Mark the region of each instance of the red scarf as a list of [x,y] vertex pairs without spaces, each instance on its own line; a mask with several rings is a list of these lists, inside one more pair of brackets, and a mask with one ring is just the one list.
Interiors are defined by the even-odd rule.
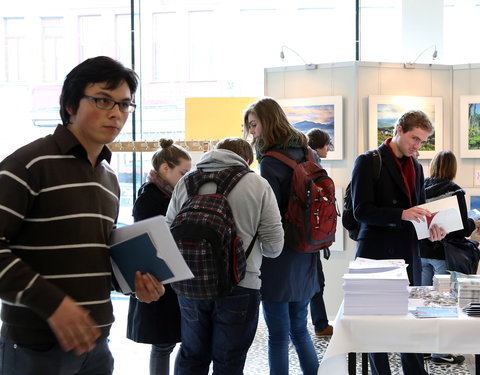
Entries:
[[416,176],[413,159],[412,157],[407,157],[402,166],[392,149],[390,145],[392,138],[387,138],[384,143],[387,147],[391,154],[395,162],[401,173],[403,181],[409,197],[410,201],[410,206],[412,206],[412,202],[416,202],[415,197],[415,184]]
[[149,174],[147,177],[147,181],[152,183],[156,185],[159,189],[169,197],[171,197],[172,196],[173,188],[166,180],[161,177],[159,173],[154,170],[150,170]]

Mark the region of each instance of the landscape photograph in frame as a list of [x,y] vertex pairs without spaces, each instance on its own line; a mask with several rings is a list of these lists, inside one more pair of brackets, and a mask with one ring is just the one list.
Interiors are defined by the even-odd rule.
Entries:
[[428,116],[434,127],[435,131],[429,138],[427,142],[419,151],[419,159],[431,159],[437,153],[442,150],[443,144],[443,101],[441,97],[425,97],[405,96],[383,95],[371,95],[369,98],[369,148],[372,149],[376,148],[388,138],[393,137],[398,119],[406,112],[410,110],[421,110]]
[[476,158],[480,157],[480,96],[475,95],[460,96],[460,156],[463,158]]
[[278,102],[286,114],[289,121],[295,128],[306,134],[311,128],[318,128],[328,133],[331,139],[331,147],[325,160],[343,160],[343,131],[342,100],[342,96],[324,96],[322,97],[286,99],[279,99]]

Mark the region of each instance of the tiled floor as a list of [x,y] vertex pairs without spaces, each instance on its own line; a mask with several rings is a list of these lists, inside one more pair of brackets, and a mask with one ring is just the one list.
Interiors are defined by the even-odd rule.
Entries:
[[[110,345],[115,361],[115,368],[114,375],[149,375],[148,363],[150,346],[148,345],[135,343],[125,338],[126,330],[126,320],[128,308],[128,299],[120,295],[114,295],[113,300],[116,321],[110,337]],[[267,330],[264,321],[260,313],[259,327],[253,344],[249,351],[244,371],[245,375],[269,375],[267,352]],[[470,374],[473,369],[471,363],[473,360],[472,356],[468,356],[466,362],[471,362],[459,365],[439,365],[426,361],[429,374],[434,375],[465,375]],[[290,348],[290,364],[289,375],[302,375],[301,371],[299,367],[298,360],[292,345]],[[314,337],[314,342],[320,362],[328,343],[328,339]],[[392,375],[403,375],[397,354],[390,354]],[[360,362],[357,365],[357,374],[361,373],[360,366]],[[172,367],[173,368],[174,351],[171,359]],[[311,326],[310,327],[313,335],[313,330]],[[328,375],[337,375],[335,374],[325,374]]]

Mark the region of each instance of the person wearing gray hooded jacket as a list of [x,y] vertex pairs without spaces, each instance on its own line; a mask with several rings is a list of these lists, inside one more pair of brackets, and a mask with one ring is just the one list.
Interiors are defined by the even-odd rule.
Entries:
[[[208,374],[210,364],[213,360],[213,370],[215,374],[226,374],[231,375],[242,374],[248,350],[252,343],[257,329],[260,298],[260,268],[263,256],[273,258],[279,256],[283,248],[284,236],[280,214],[274,193],[268,182],[256,173],[247,173],[235,186],[227,197],[231,207],[238,234],[247,248],[258,231],[258,237],[248,258],[245,276],[227,297],[212,299],[192,299],[179,296],[181,315],[182,344],[176,359],[175,368],[175,375],[194,374]],[[241,138],[225,138],[218,143],[215,150],[205,153],[195,167],[206,172],[216,171],[235,166],[249,167],[253,159],[253,153],[250,144]],[[167,224],[171,224],[188,197],[183,177],[175,187],[166,215]],[[212,181],[201,186],[199,194],[215,193],[216,187]]]

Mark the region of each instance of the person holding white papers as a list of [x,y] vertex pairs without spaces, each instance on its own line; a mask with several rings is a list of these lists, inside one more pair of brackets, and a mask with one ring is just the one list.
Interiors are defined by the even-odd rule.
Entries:
[[[119,209],[120,191],[119,183],[109,164],[112,155],[107,145],[119,135],[128,117],[135,109],[134,96],[139,81],[136,73],[109,57],[100,56],[86,59],[67,74],[60,97],[60,115],[63,123],[57,126],[54,132],[19,149],[0,163],[0,297],[2,301],[0,352],[0,375],[110,375],[113,371],[113,359],[108,346],[108,335],[114,319],[110,295],[112,284],[112,272],[109,253],[109,239],[116,222]],[[137,296],[147,302],[157,300],[164,293],[162,284],[150,280],[148,276],[137,273],[135,281]]]
[[[463,229],[452,232],[446,236],[446,240],[454,238],[458,238],[462,239],[470,235],[476,227],[474,221],[467,216],[467,209],[465,199],[465,192],[453,181],[456,175],[457,169],[457,163],[455,155],[450,151],[440,151],[432,160],[430,164],[430,177],[425,179],[425,189],[427,202],[429,202],[450,196],[456,196],[463,224]],[[444,248],[440,241],[432,242],[428,240],[422,240],[420,243],[420,249],[422,268],[422,285],[431,286],[433,283],[433,275],[440,274],[448,274],[447,269]],[[432,353],[432,361],[438,363],[455,364],[463,362],[466,357],[459,355]]]
[[[166,284],[164,296],[156,302],[144,303],[131,296],[129,305],[127,329],[127,337],[135,342],[152,344],[150,356],[150,375],[170,375],[170,355],[176,344],[181,339],[180,328],[180,312],[177,297],[171,286]],[[165,215],[175,186],[182,176],[186,174],[191,168],[191,158],[187,151],[177,145],[173,144],[173,139],[160,139],[160,149],[152,156],[152,168],[147,177],[147,181],[140,188],[133,209],[133,214],[135,222],[159,215]]]
[[[428,117],[422,111],[409,111],[402,115],[396,124],[394,136],[385,140],[378,148],[382,162],[379,179],[374,175],[373,164],[366,153],[357,157],[352,174],[351,188],[354,216],[360,225],[356,256],[374,259],[404,259],[408,265],[407,270],[411,285],[421,285],[421,268],[418,241],[413,225],[409,220],[421,221],[426,216],[431,216],[430,212],[417,206],[425,202],[423,169],[413,155],[426,143],[434,129]],[[423,356],[419,354],[402,353],[401,358],[404,375],[419,375],[426,374],[423,364]],[[387,353],[370,353],[369,357],[373,375],[388,375],[390,372]],[[445,231],[434,224],[431,229],[430,240],[440,240],[446,235]]]

